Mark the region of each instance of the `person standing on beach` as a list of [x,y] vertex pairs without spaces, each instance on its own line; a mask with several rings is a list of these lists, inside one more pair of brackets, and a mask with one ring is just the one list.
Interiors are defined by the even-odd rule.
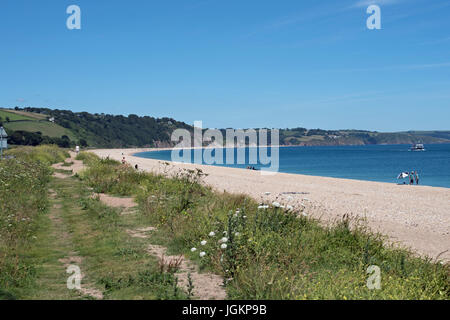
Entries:
[[416,170],[414,177],[415,177],[416,185],[419,185],[419,176],[417,171]]
[[414,171],[411,171],[409,177],[410,181],[410,185],[413,185],[414,183],[414,173],[415,175]]

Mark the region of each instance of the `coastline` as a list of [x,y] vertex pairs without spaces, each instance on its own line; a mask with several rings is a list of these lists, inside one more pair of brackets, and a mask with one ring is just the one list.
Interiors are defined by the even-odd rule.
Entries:
[[[420,186],[406,186],[388,183],[283,173],[267,176],[261,175],[259,171],[254,171],[237,168],[192,164],[187,164],[136,157],[137,153],[154,151],[169,150],[173,148],[136,148],[134,149],[100,149],[88,150],[102,157],[108,157],[121,161],[123,152],[127,162],[133,165],[137,164],[140,170],[162,173],[166,172],[161,163],[169,162],[172,170],[199,168],[208,175],[204,182],[219,192],[244,193],[258,201],[288,203],[294,206],[304,206],[307,214],[326,223],[331,223],[347,215],[360,219],[364,219],[371,230],[387,236],[390,242],[410,248],[418,254],[446,261],[450,261],[450,217],[450,189],[438,187]],[[271,196],[265,196],[264,192],[270,192]]]

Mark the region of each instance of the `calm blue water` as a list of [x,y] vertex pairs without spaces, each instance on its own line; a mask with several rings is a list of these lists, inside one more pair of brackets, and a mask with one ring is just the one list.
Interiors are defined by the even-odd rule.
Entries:
[[[280,157],[279,172],[341,178],[398,183],[397,176],[401,171],[419,171],[420,184],[424,185],[450,188],[450,144],[425,145],[426,152],[408,152],[410,145],[381,145],[359,146],[332,146],[310,147],[284,147],[279,149]],[[155,151],[136,154],[136,156],[147,158],[171,161],[171,151]],[[220,165],[231,167],[246,168],[248,164],[237,164],[235,165]],[[258,169],[266,166],[251,164]],[[246,159],[248,159],[248,149],[246,149]],[[192,154],[193,150],[183,150]]]

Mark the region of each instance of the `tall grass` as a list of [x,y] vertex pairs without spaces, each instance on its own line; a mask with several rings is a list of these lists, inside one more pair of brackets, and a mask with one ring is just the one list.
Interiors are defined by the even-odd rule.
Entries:
[[[202,171],[182,171],[170,178],[149,174],[144,174],[109,160],[91,159],[91,166],[82,176],[91,186],[100,191],[137,196],[143,214],[149,223],[157,226],[171,247],[197,261],[202,267],[223,275],[229,297],[233,299],[450,299],[449,266],[416,257],[406,250],[393,248],[383,243],[383,238],[367,231],[364,227],[344,219],[336,225],[323,227],[315,220],[305,217],[300,213],[273,206],[261,209],[255,201],[245,196],[214,192],[201,183]],[[368,276],[367,270],[372,264],[381,268],[381,290],[370,290],[367,285]]]
[[84,165],[85,163],[89,167],[78,175],[84,181],[98,193],[109,193],[123,196],[132,194],[137,192],[142,181],[148,179],[149,175],[138,171],[126,165],[123,165],[116,161],[108,158],[101,159],[90,153],[83,152],[77,156],[77,160],[83,160]]
[[18,159],[29,162],[39,162],[46,165],[50,165],[56,163],[62,162],[70,156],[68,152],[62,149],[57,146],[51,145],[41,145],[43,146],[31,147],[21,147],[9,150],[7,153],[7,155],[13,156]]
[[34,271],[34,266],[28,264],[24,258],[26,249],[33,240],[40,214],[46,211],[48,203],[47,190],[47,185],[50,179],[51,170],[48,164],[64,158],[64,152],[56,148],[47,146],[36,148],[18,148],[10,151],[16,158],[8,160],[0,161],[0,289],[0,296],[10,297],[14,295],[7,293],[12,288],[22,286],[31,281]]

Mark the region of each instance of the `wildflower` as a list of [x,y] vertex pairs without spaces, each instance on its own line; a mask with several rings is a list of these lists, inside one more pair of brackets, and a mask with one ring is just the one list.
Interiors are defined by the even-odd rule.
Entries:
[[201,245],[203,246],[207,244],[207,241],[203,240],[202,242],[201,240]]
[[194,246],[191,250],[191,252],[195,252],[197,250]]
[[292,205],[288,205],[287,204],[286,209],[290,211],[294,209]]
[[236,231],[235,236],[239,236],[240,234],[241,233],[237,232]]
[[210,237],[214,237],[215,236],[215,232],[210,232],[209,235]]
[[225,243],[229,240],[228,239],[227,237],[224,237],[218,242]]
[[227,243],[226,245],[225,243],[221,245],[221,249],[226,249],[227,247]]
[[259,208],[257,209],[261,209],[259,210],[263,209],[264,209],[264,210],[269,208],[269,206],[267,205],[261,205],[257,207]]
[[273,202],[272,205],[277,208],[279,208],[281,206],[279,202]]
[[206,254],[206,252],[200,252],[199,256],[200,254],[200,257],[204,257]]

